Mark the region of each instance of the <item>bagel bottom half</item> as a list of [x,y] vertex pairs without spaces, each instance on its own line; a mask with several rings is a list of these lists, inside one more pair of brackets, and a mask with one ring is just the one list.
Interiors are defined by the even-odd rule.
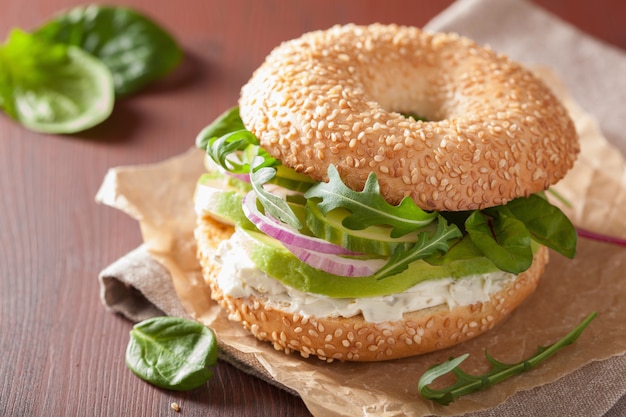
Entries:
[[260,340],[272,343],[275,349],[287,352],[298,351],[304,358],[314,355],[324,360],[361,361],[381,361],[417,355],[446,348],[477,336],[491,329],[508,315],[525,299],[534,292],[548,259],[548,250],[543,246],[536,252],[532,266],[500,291],[492,295],[489,301],[451,308],[443,305],[403,314],[403,320],[378,323],[366,322],[361,315],[346,318],[320,317],[305,316],[279,310],[266,304],[263,297],[251,296],[244,298],[234,298],[224,294],[217,284],[217,277],[221,266],[214,261],[213,253],[222,240],[230,238],[234,231],[233,227],[219,223],[209,217],[199,217],[195,233],[198,246],[198,255],[202,268],[204,278],[211,291],[211,296],[228,314],[229,319],[238,322]]

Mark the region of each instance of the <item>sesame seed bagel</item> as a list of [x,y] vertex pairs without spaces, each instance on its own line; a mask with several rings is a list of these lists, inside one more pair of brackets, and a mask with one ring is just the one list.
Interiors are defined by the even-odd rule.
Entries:
[[195,231],[198,248],[198,257],[202,266],[204,278],[211,290],[211,295],[227,313],[229,319],[238,322],[260,340],[272,343],[275,349],[287,352],[298,351],[303,357],[316,356],[323,360],[362,361],[381,361],[416,355],[446,348],[477,336],[491,329],[508,315],[525,299],[534,292],[548,259],[548,250],[543,246],[537,251],[532,266],[504,288],[491,296],[490,300],[451,309],[443,305],[403,314],[403,320],[380,323],[366,322],[361,314],[350,318],[315,317],[283,311],[267,304],[267,299],[262,296],[252,296],[237,298],[224,294],[218,283],[218,276],[221,267],[213,256],[219,242],[230,237],[234,231],[233,227],[221,224],[207,216],[200,216]]
[[[377,174],[382,194],[393,205],[408,195],[422,208],[428,210],[474,210],[504,204],[509,200],[544,190],[561,179],[574,163],[579,147],[576,131],[567,111],[545,84],[528,70],[504,56],[455,34],[431,34],[416,28],[376,24],[369,26],[349,25],[308,33],[297,39],[285,42],[272,51],[241,91],[239,103],[241,117],[246,127],[256,135],[265,149],[284,164],[319,181],[327,181],[327,167],[334,163],[346,185],[356,190],[362,189],[370,172]],[[414,120],[402,114],[418,114],[429,121]]]

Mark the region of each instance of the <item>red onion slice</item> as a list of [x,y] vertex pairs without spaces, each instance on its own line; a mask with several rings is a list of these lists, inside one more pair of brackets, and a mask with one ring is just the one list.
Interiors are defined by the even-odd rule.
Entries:
[[233,178],[249,183],[251,182],[250,175],[246,173],[243,173],[239,174],[231,172],[219,166],[219,170],[224,174]]
[[349,258],[344,258],[340,256],[331,254],[327,254],[305,249],[300,247],[292,246],[285,244],[285,247],[293,253],[302,261],[313,267],[324,271],[330,274],[348,277],[358,277],[371,276],[383,266],[385,265],[386,261],[381,259],[371,259],[365,260]]
[[264,214],[259,211],[257,207],[257,197],[255,191],[250,191],[244,196],[243,203],[243,209],[244,213],[249,220],[257,226],[257,228],[267,235],[281,241],[286,247],[290,246],[296,248],[300,248],[313,251],[324,254],[347,255],[357,255],[359,254],[340,246],[326,241],[322,239],[305,235],[272,217]]

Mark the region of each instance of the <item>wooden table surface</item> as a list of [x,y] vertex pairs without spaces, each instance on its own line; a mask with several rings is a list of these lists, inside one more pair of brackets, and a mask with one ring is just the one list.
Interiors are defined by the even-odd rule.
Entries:
[[[0,114],[0,354],[0,416],[156,416],[175,415],[169,404],[177,401],[184,416],[309,416],[302,400],[221,362],[217,366],[214,378],[201,388],[180,394],[156,388],[135,377],[125,366],[124,358],[131,322],[106,311],[100,303],[97,276],[100,270],[142,242],[136,222],[121,212],[94,203],[94,197],[108,168],[121,165],[151,163],[182,153],[192,146],[197,132],[217,115],[236,102],[240,88],[268,52],[281,41],[296,37],[303,32],[342,23],[392,22],[420,26],[445,8],[451,1],[310,0],[297,2],[278,0],[183,0],[129,0],[122,2],[150,15],[174,34],[186,51],[185,60],[172,76],[135,96],[117,102],[113,115],[103,124],[86,132],[70,136],[40,134],[29,131]],[[595,37],[626,50],[626,14],[623,1],[537,0],[538,4]],[[32,29],[58,11],[79,3],[74,0],[3,0],[0,9],[0,34],[4,40],[11,28]]]

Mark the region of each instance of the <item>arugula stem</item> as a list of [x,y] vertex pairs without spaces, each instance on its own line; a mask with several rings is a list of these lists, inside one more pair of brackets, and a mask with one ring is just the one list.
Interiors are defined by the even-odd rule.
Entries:
[[[534,368],[564,347],[574,343],[597,314],[595,312],[588,315],[578,326],[557,342],[547,347],[539,346],[535,355],[530,358],[514,364],[506,364],[498,361],[485,352],[486,358],[492,365],[492,370],[481,376],[474,376],[463,371],[458,367],[470,354],[466,354],[430,368],[423,374],[418,383],[419,392],[423,397],[447,406],[459,397],[494,385],[509,378]],[[432,389],[427,386],[438,378],[451,372],[456,376],[457,380],[454,384],[442,389]]]

